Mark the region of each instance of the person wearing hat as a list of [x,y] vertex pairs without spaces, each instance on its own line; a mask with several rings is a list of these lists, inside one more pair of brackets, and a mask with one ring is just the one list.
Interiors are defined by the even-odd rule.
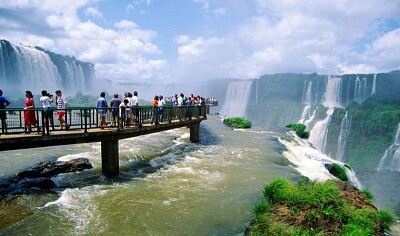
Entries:
[[42,90],[41,94],[43,95],[40,97],[40,101],[44,110],[43,111],[43,115],[44,121],[43,125],[45,132],[47,129],[47,133],[49,133],[49,128],[50,124],[53,128],[53,113],[51,109],[52,98],[51,100],[52,95],[47,92],[46,90]]
[[[2,124],[2,132],[4,133],[8,133],[7,128],[8,128],[7,123],[7,119],[6,112],[3,110],[1,111],[0,112],[0,117]],[[0,109],[5,109],[5,108],[11,104],[9,100],[4,96],[3,97],[3,92],[4,91],[0,90]]]
[[113,97],[110,102],[110,108],[112,115],[112,125],[113,127],[117,125],[117,121],[118,117],[119,107],[121,103],[121,99],[120,101],[118,93],[115,93]]

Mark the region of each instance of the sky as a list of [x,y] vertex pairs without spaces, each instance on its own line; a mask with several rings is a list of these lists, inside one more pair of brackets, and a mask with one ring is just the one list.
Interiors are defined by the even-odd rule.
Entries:
[[332,75],[336,74],[386,72],[400,69],[400,0],[141,0],[76,0],[72,1],[48,0],[0,0],[0,37],[18,45],[38,46],[60,54],[72,56],[79,60],[94,63],[97,78],[120,82],[144,82],[165,84],[225,78],[246,79],[258,78],[264,74],[285,73],[314,73]]

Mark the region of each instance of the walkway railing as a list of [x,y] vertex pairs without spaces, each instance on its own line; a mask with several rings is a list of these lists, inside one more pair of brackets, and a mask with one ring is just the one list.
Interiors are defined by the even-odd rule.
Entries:
[[[155,108],[148,106],[131,107],[132,115],[131,125],[127,126],[123,115],[121,116],[119,108],[108,108],[106,115],[107,127],[113,127],[118,130],[122,130],[128,127],[132,126],[140,128],[145,124],[150,124],[157,125],[161,122],[168,122],[170,123],[175,120],[180,121],[195,118],[206,118],[207,109],[205,105],[200,106],[184,106],[176,107],[168,106]],[[59,122],[56,114],[58,110],[65,112],[64,119],[70,125],[68,130],[82,130],[86,133],[88,129],[100,127],[100,119],[97,107],[70,107],[66,109],[61,109],[51,108],[53,114],[48,118],[48,122],[45,122],[44,110],[41,108],[30,109],[30,111],[34,111],[37,122],[36,127],[32,127],[32,132],[40,133],[43,135],[49,135],[48,130],[53,131],[61,131]],[[15,134],[27,132],[24,121],[24,108],[8,108],[6,109],[0,109],[0,111],[6,111],[7,115],[7,131],[1,124],[1,132],[2,134],[6,133]],[[49,125],[49,129],[44,129],[43,126],[45,124]],[[113,121],[113,111],[115,111],[116,116]]]

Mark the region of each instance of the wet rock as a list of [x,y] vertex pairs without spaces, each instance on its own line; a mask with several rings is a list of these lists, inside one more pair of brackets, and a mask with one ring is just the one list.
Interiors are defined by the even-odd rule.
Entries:
[[84,158],[78,158],[73,160],[64,162],[59,161],[53,162],[40,162],[35,166],[28,169],[17,174],[17,177],[28,178],[50,177],[58,174],[65,173],[80,171],[93,168],[92,164],[90,163],[88,159]]

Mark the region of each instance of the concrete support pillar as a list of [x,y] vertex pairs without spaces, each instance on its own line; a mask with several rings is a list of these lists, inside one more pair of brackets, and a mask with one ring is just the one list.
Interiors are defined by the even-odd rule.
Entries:
[[200,122],[195,122],[190,125],[190,141],[196,143],[200,142],[199,141],[199,130]]
[[101,144],[102,165],[102,173],[108,177],[117,176],[119,173],[119,154],[118,139],[109,139],[106,141],[102,141]]

